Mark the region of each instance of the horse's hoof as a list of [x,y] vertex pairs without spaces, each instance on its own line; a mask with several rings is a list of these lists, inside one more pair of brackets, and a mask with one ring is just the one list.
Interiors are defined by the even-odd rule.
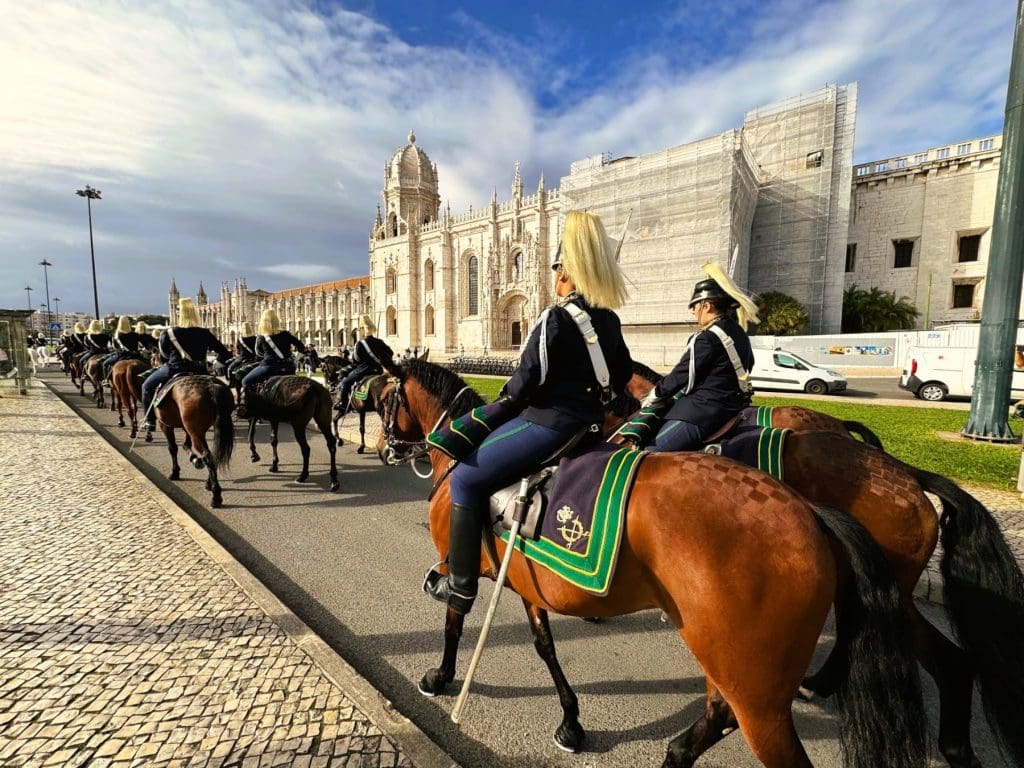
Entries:
[[357,450],[357,454],[361,454],[365,453],[365,449],[364,446],[360,446]]
[[269,471],[269,472],[273,473],[277,473],[278,471],[278,465],[275,463],[270,466]]
[[149,443],[153,441],[153,437],[151,432],[147,432],[144,439],[145,442]]
[[172,480],[176,481],[180,479],[180,472],[178,471],[172,471],[169,476],[168,476],[170,480]]
[[256,463],[260,461],[260,457],[257,453],[253,452],[251,455],[251,461],[252,463]]
[[308,479],[308,474],[300,474],[296,479],[297,484],[298,483],[305,483]]
[[584,740],[585,732],[578,722],[572,722],[567,720],[562,723],[555,732],[553,736],[553,740],[556,746],[560,749],[567,752],[574,753],[578,752]]
[[448,683],[441,673],[439,669],[432,669],[425,674],[421,679],[418,685],[418,689],[421,694],[426,697],[432,698],[445,693]]
[[213,508],[221,508],[223,505],[223,501],[221,497],[215,496],[210,503]]
[[335,492],[339,490],[340,484],[338,480],[332,480],[330,487],[330,492]]
[[193,456],[190,460],[195,469],[203,469],[205,465],[204,461],[201,457],[197,457]]

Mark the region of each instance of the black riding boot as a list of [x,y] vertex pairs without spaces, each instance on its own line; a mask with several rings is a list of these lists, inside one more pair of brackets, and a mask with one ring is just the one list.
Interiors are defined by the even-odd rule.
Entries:
[[428,571],[423,586],[425,593],[446,604],[462,616],[468,614],[476,597],[480,568],[480,559],[483,518],[478,510],[453,503],[450,518],[450,530],[448,564],[449,575],[446,579],[435,568]]

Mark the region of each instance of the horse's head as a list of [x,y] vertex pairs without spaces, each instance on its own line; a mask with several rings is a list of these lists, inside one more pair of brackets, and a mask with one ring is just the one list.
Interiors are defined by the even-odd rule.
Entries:
[[401,364],[389,364],[385,367],[390,375],[377,400],[377,408],[383,427],[377,446],[378,455],[385,464],[398,464],[423,453],[425,437],[444,422],[482,404],[482,399],[456,374],[441,366],[417,358]]

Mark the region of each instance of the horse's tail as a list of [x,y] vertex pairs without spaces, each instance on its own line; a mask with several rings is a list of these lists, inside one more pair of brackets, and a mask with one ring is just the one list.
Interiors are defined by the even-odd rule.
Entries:
[[940,523],[940,534],[943,551],[940,566],[944,582],[944,604],[954,632],[969,655],[978,677],[986,717],[1002,746],[1012,757],[1012,764],[1024,766],[1024,730],[1021,726],[1020,713],[1024,705],[1024,576],[993,516],[979,501],[948,479],[924,470],[910,468],[923,489],[938,496],[944,502]]
[[927,727],[919,676],[910,641],[910,635],[894,575],[879,546],[864,527],[846,512],[828,507],[815,506],[822,527],[843,547],[854,578],[844,588],[841,602],[842,610],[837,613],[837,647],[844,648],[848,657],[848,675],[837,690],[840,738],[846,765],[861,768],[884,766],[891,768],[917,768],[925,764],[927,752]]
[[227,467],[230,462],[234,445],[234,426],[232,416],[234,405],[233,396],[229,387],[221,384],[215,387],[216,405],[216,421],[214,427],[214,443],[211,455],[213,463],[215,469],[219,470],[223,467]]
[[873,431],[865,425],[857,421],[843,420],[842,423],[846,430],[852,434],[859,436],[864,443],[870,446],[884,451],[884,447],[881,441]]

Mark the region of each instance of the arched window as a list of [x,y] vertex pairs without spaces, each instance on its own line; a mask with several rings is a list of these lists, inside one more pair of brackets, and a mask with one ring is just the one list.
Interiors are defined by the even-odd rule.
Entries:
[[522,251],[517,251],[513,257],[513,281],[520,281],[523,277],[523,272],[524,260]]
[[398,236],[398,222],[396,213],[392,212],[388,215],[387,234],[393,237]]
[[434,289],[434,262],[429,258],[425,263],[424,268],[424,288],[426,291],[430,291]]
[[396,272],[393,268],[389,268],[386,273],[386,294],[392,294],[397,292],[397,281]]
[[478,263],[478,258],[474,255],[469,258],[467,265],[468,291],[467,290],[467,315],[476,315],[479,311],[479,286]]
[[389,336],[396,336],[398,333],[397,318],[397,311],[394,306],[389,306],[387,310],[387,331]]
[[434,310],[432,306],[428,305],[425,310],[425,335],[433,336],[435,332],[434,327]]

